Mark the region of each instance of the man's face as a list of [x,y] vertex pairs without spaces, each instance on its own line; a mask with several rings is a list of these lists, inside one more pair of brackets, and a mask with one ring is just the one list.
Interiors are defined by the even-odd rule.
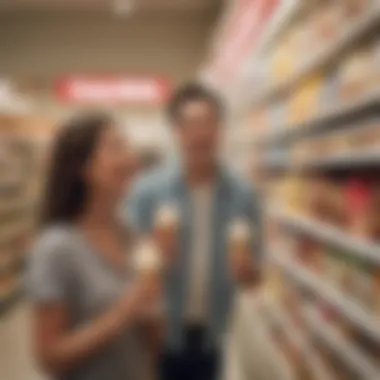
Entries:
[[178,113],[176,124],[176,132],[181,151],[187,161],[198,165],[206,164],[215,161],[219,150],[220,134],[220,121],[214,107],[206,101],[190,101],[182,105]]

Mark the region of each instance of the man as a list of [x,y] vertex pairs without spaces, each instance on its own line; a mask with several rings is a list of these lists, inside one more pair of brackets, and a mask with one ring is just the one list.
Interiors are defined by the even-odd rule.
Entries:
[[[172,167],[160,170],[143,178],[137,186],[131,201],[131,214],[133,222],[141,233],[148,234],[153,231],[156,212],[163,205],[169,204],[177,206],[180,221],[177,244],[166,279],[167,325],[165,340],[165,351],[162,356],[160,372],[161,380],[217,380],[221,351],[221,340],[226,327],[226,321],[235,284],[248,284],[253,277],[253,264],[259,265],[253,258],[259,254],[258,245],[259,213],[253,192],[228,173],[221,163],[219,158],[223,119],[223,110],[221,102],[216,95],[199,85],[191,84],[178,90],[172,98],[168,107],[168,114],[178,143],[180,156],[178,162]],[[255,234],[253,245],[248,250],[247,254],[238,256],[233,260],[229,260],[227,232],[228,224],[238,218],[247,220]],[[162,241],[162,247],[165,253],[173,248],[173,243]]]

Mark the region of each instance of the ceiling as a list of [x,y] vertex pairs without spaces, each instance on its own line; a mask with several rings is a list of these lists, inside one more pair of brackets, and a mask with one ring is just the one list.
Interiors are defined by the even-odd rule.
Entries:
[[154,11],[166,11],[170,10],[185,11],[205,11],[216,8],[223,0],[0,0],[0,10],[80,10],[115,10],[118,3],[122,7],[131,3],[133,10]]

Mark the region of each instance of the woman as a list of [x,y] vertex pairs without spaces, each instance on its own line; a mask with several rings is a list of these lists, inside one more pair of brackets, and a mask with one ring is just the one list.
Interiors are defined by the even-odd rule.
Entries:
[[28,279],[28,289],[33,305],[35,350],[40,363],[46,371],[56,379],[73,380],[137,380],[147,378],[147,358],[142,342],[139,338],[138,324],[149,312],[146,307],[158,298],[156,287],[132,276],[126,263],[132,242],[118,217],[118,207],[134,175],[134,168],[125,140],[110,117],[106,115],[91,115],[77,118],[68,123],[60,132],[53,150],[42,214],[43,231],[35,245],[31,258]]

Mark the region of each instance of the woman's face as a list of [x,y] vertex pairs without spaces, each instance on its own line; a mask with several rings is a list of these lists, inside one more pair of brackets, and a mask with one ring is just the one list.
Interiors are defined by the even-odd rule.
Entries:
[[101,194],[120,197],[124,194],[133,180],[137,172],[136,162],[134,153],[130,148],[126,138],[116,126],[110,126],[102,132],[91,158],[86,167],[86,178],[91,188]]

